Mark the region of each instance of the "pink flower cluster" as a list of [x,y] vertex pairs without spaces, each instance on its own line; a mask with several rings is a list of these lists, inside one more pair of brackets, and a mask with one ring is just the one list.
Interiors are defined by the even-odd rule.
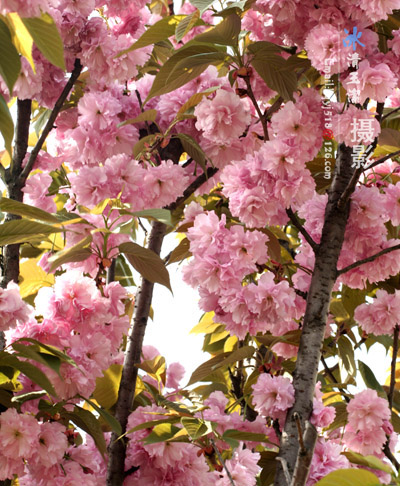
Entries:
[[375,390],[367,389],[360,393],[356,394],[347,406],[348,420],[343,438],[345,445],[351,449],[364,455],[373,454],[383,458],[383,453],[382,448],[387,440],[386,433],[389,435],[394,431],[389,422],[391,415],[387,400],[380,398]]
[[376,297],[372,303],[368,304],[362,304],[356,308],[354,315],[355,320],[366,333],[371,333],[377,335],[387,334],[392,335],[394,331],[394,327],[400,322],[400,291],[398,290],[390,294],[386,290],[380,289],[376,291]]
[[[124,486],[140,486],[144,484],[162,484],[166,486],[207,486],[214,483],[218,477],[216,472],[211,472],[203,456],[198,454],[199,449],[192,444],[175,442],[160,442],[146,445],[142,442],[149,434],[152,428],[135,431],[127,435],[130,439],[127,451],[126,469],[136,466],[141,466],[138,470],[128,476],[124,482]],[[154,405],[138,408],[129,416],[127,430],[131,429],[146,422],[163,419],[165,412],[163,408]]]
[[300,318],[304,306],[285,280],[275,284],[272,272],[264,273],[254,282],[241,283],[246,276],[258,272],[258,267],[268,260],[266,244],[269,238],[263,233],[258,231],[244,231],[242,226],[236,224],[226,229],[224,214],[219,221],[216,213],[211,212],[197,215],[193,227],[188,230],[187,236],[190,242],[190,249],[194,258],[183,270],[183,279],[193,287],[198,287],[201,296],[200,305],[203,311],[215,311],[214,321],[224,323],[228,331],[242,339],[249,333],[254,336],[259,332],[271,331],[276,336],[298,327],[294,320]]
[[61,398],[72,398],[78,393],[88,396],[94,390],[96,377],[102,376],[102,371],[120,358],[118,353],[123,333],[127,331],[129,323],[122,300],[127,293],[119,283],[114,282],[104,287],[104,296],[102,296],[93,279],[82,276],[81,272],[74,270],[57,277],[53,288],[45,287],[40,289],[35,300],[36,315],[43,316],[41,320],[30,319],[18,325],[16,329],[7,333],[8,341],[12,342],[19,338],[26,337],[34,338],[45,344],[50,344],[64,350],[77,364],[79,369],[62,362],[60,369],[61,377],[47,367],[45,371]]
[[18,413],[14,408],[9,408],[0,415],[0,443],[1,447],[0,458],[0,480],[11,478],[16,474],[21,477],[25,475],[25,462],[27,462],[29,470],[34,471],[39,471],[46,476],[49,468],[61,461],[68,447],[68,442],[65,433],[66,427],[56,422],[47,422],[39,423],[33,415],[28,414]]
[[265,417],[270,417],[273,419],[278,419],[281,425],[284,423],[287,411],[294,403],[294,389],[290,379],[280,376],[273,376],[264,372],[257,378],[257,383],[252,386],[253,392],[253,402],[255,406],[255,410]]
[[336,140],[341,143],[344,142],[347,146],[352,147],[359,144],[367,146],[371,144],[381,131],[379,122],[375,118],[374,114],[367,110],[362,110],[357,108],[353,105],[349,105],[347,109],[342,113],[337,114],[332,117],[332,129]]
[[91,208],[108,197],[117,198],[122,192],[121,201],[130,205],[133,211],[163,207],[173,202],[182,195],[189,182],[189,178],[182,167],[170,161],[163,161],[157,166],[145,166],[126,154],[120,154],[107,159],[103,167],[82,167],[78,173],[70,174],[71,189],[75,196],[77,203]]
[[313,196],[315,183],[304,164],[315,156],[322,141],[322,121],[318,95],[310,89],[305,89],[301,97],[297,97],[297,103],[289,102],[277,113],[272,116],[271,127],[276,137],[268,141],[253,155],[248,155],[244,161],[237,162],[225,168],[222,175],[222,181],[224,185],[224,194],[229,197],[230,211],[249,227],[263,227],[267,224],[275,225],[284,224],[288,221],[285,209],[291,206],[298,207]]
[[0,331],[6,331],[17,326],[17,324],[21,324],[27,321],[32,313],[33,309],[24,302],[21,297],[18,286],[14,281],[10,281],[5,289],[0,288]]

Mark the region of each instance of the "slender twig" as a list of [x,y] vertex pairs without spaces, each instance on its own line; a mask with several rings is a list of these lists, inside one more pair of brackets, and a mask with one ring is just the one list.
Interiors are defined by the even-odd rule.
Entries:
[[279,110],[282,104],[283,100],[283,98],[282,97],[278,97],[276,101],[268,108],[265,111],[263,116],[265,119],[265,121],[268,121],[272,116],[275,112]]
[[340,197],[337,203],[337,206],[339,210],[343,209],[345,206],[352,193],[354,192],[355,188],[360,176],[364,169],[361,167],[356,169],[350,181],[345,190]]
[[372,168],[384,162],[389,159],[398,155],[400,155],[400,150],[393,152],[377,160],[372,163],[367,167],[363,170],[367,170]]
[[389,391],[388,396],[389,409],[392,410],[394,393],[396,380],[396,366],[398,350],[399,338],[399,326],[397,323],[394,330],[393,345],[392,353],[391,370],[390,387]]
[[298,229],[305,239],[309,244],[313,250],[315,252],[316,252],[319,246],[312,238],[308,232],[306,230],[290,207],[286,209],[286,213],[289,218],[294,226]]
[[222,465],[225,470],[228,477],[232,486],[235,486],[235,483],[229,470],[226,465],[226,464],[221,455],[219,450],[216,445],[214,440],[211,437],[210,441],[215,451],[218,458]]
[[264,137],[264,141],[268,141],[269,139],[268,129],[267,125],[267,121],[260,109],[260,108],[253,92],[249,76],[244,76],[244,80],[246,84],[247,90],[247,94],[250,99],[252,102],[255,108],[262,125],[263,129]]
[[116,258],[113,258],[110,266],[107,270],[107,276],[106,280],[107,284],[109,284],[114,281],[115,281],[116,260]]
[[273,428],[279,440],[281,437],[282,433],[280,429],[279,419],[275,419],[272,424],[273,426]]
[[308,293],[300,290],[296,288],[294,288],[295,293],[301,297],[305,300],[307,300],[307,297]]
[[400,106],[396,108],[386,114],[382,116],[381,121],[385,120],[387,118],[393,114],[400,110]]
[[398,472],[400,469],[400,464],[394,456],[389,447],[389,443],[390,439],[388,439],[388,440],[385,444],[383,451],[385,455],[392,463]]
[[342,269],[337,271],[337,276],[339,276],[345,273],[366,263],[372,262],[373,261],[383,255],[391,252],[400,249],[400,244],[384,249],[377,253],[371,256],[364,259],[358,261]]
[[303,433],[299,415],[295,412],[293,415],[294,420],[295,420],[298,432],[298,438],[300,446],[299,452],[301,453],[299,454],[305,454],[306,452],[306,450],[303,439]]
[[277,461],[281,462],[282,467],[287,484],[287,486],[290,486],[291,482],[291,479],[290,474],[288,468],[287,462],[285,459],[278,456],[276,459]]
[[33,167],[39,152],[41,149],[48,135],[53,128],[56,119],[63,105],[80,74],[83,67],[79,59],[76,59],[72,73],[61,94],[56,102],[48,120],[41,134],[41,135],[31,153],[28,161],[19,177],[22,183],[24,183]]
[[[332,371],[327,364],[324,357],[321,354],[321,361],[327,374],[331,379],[333,382],[337,384],[338,382],[334,375]],[[338,387],[339,391],[342,393],[344,398],[347,403],[350,401],[349,397],[345,394],[345,390],[342,388]]]

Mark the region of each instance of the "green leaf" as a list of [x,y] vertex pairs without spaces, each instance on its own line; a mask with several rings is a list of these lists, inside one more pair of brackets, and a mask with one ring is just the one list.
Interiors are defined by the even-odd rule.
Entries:
[[213,0],[191,0],[191,4],[200,10],[201,14],[215,1]]
[[27,401],[34,400],[42,397],[46,395],[46,391],[35,391],[31,392],[19,395],[16,395],[11,398],[11,402],[16,402],[21,404],[26,402]]
[[380,392],[385,393],[383,388],[377,380],[374,374],[370,368],[363,362],[360,360],[358,360],[358,368],[363,379],[368,388],[374,389],[378,392]]
[[[200,11],[197,9],[189,15],[182,19],[176,27],[175,32],[175,37],[177,42],[180,42],[182,39],[194,26],[199,24],[200,15]],[[202,21],[201,24],[205,24]]]
[[314,486],[378,486],[381,484],[377,476],[369,471],[361,469],[340,469],[332,472],[316,483]]
[[276,472],[276,468],[277,464],[276,458],[279,454],[277,452],[269,451],[260,452],[261,457],[258,464],[262,469],[260,476],[260,486],[269,486],[274,480]]
[[168,260],[168,265],[174,263],[179,262],[185,259],[190,257],[192,255],[190,251],[190,244],[188,239],[184,237],[180,242],[178,246],[172,251]]
[[103,377],[96,378],[96,387],[93,393],[93,396],[97,402],[105,409],[110,409],[116,402],[118,398],[118,394],[122,373],[122,365],[116,364],[112,364],[108,369],[103,371]]
[[347,372],[349,376],[355,376],[356,371],[356,367],[354,357],[354,350],[352,345],[349,339],[345,336],[341,336],[338,341],[338,349],[340,361],[342,363],[344,368]]
[[135,158],[139,158],[137,157],[144,151],[146,143],[150,146],[154,143],[155,139],[155,135],[154,134],[150,134],[143,137],[134,145],[133,150],[132,152]]
[[206,96],[220,88],[219,86],[215,86],[207,89],[202,92],[196,93],[189,98],[181,107],[178,111],[177,116],[178,120],[181,117],[178,115],[182,115],[190,109],[194,107],[198,104],[200,103],[204,96]]
[[130,429],[124,434],[122,435],[126,435],[134,432],[140,430],[146,429],[150,429],[155,426],[167,423],[172,424],[176,423],[180,421],[180,418],[177,416],[172,417],[168,417],[166,416],[165,418],[158,420],[154,420],[142,423]]
[[85,397],[81,396],[82,399],[86,401],[89,405],[95,409],[104,420],[118,436],[120,436],[122,431],[120,423],[116,420],[116,418],[104,409],[100,407],[99,407],[92,401]]
[[223,366],[226,366],[241,360],[252,357],[253,356],[255,352],[255,348],[252,346],[244,346],[235,350],[227,356],[224,360],[217,364],[213,366],[212,371]]
[[379,136],[378,141],[378,145],[383,146],[389,146],[395,148],[399,148],[400,146],[400,132],[391,128],[383,128]]
[[294,70],[288,70],[287,65],[287,61],[282,57],[276,54],[270,44],[261,46],[257,43],[256,47],[253,45],[249,46],[249,51],[255,52],[254,57],[251,61],[251,64],[269,87],[280,94],[285,100],[293,100],[293,93],[297,87],[297,78]]
[[198,143],[190,136],[182,133],[179,133],[175,135],[180,140],[185,151],[188,155],[200,165],[204,172],[206,172],[207,157],[205,153]]
[[37,384],[49,394],[55,397],[57,396],[53,386],[45,374],[38,368],[30,363],[25,361],[21,361],[15,356],[10,355],[3,352],[0,356],[0,364],[2,365],[9,366],[16,369],[22,373],[32,381]]
[[21,67],[21,61],[17,50],[13,44],[11,38],[11,34],[7,24],[0,19],[0,74],[8,88],[11,97],[12,95],[13,87],[18,77]]
[[[174,70],[178,63],[184,60],[199,54],[222,52],[212,45],[198,44],[191,45],[182,47],[171,56],[160,69],[154,80],[152,87],[145,101],[145,103],[150,99],[156,96],[170,92],[179,88],[201,74],[212,62],[205,61],[204,64],[196,66],[189,70],[182,66],[180,70]],[[174,71],[174,77],[170,76]]]
[[129,48],[124,50],[119,53],[116,57],[119,57],[129,52],[146,46],[151,45],[164,40],[175,34],[176,26],[187,16],[183,15],[175,15],[173,16],[165,17],[149,27],[136,42],[132,44]]
[[147,280],[153,283],[158,283],[167,287],[172,292],[168,270],[167,270],[163,261],[156,253],[133,242],[126,242],[128,243],[123,243],[118,247],[120,252],[124,254],[131,265]]
[[50,264],[50,271],[53,271],[63,264],[70,262],[80,262],[85,260],[91,256],[92,252],[89,246],[92,241],[92,236],[88,235],[80,241],[74,245],[70,247],[64,249],[58,252],[51,256],[48,260]]
[[36,45],[43,55],[49,62],[65,71],[66,69],[64,58],[63,42],[61,38],[56,25],[51,16],[47,13],[42,13],[42,17],[21,18],[21,20],[32,37]]
[[4,197],[0,198],[0,210],[4,212],[35,220],[59,224],[58,218],[50,213],[39,208],[29,205]]
[[19,339],[14,343],[21,342],[29,342],[34,344],[46,351],[50,354],[56,357],[61,361],[69,364],[74,367],[78,368],[78,366],[74,360],[69,356],[56,347],[51,345],[42,343],[36,339],[24,337]]
[[165,424],[156,425],[152,431],[144,440],[144,444],[147,445],[167,441],[165,440],[172,439],[179,431],[180,433],[181,429],[169,423],[163,423]]
[[270,443],[269,438],[265,434],[259,433],[255,433],[243,431],[233,429],[229,429],[224,432],[222,436],[222,440],[231,439],[235,439],[239,441],[246,441],[259,442]]
[[215,368],[215,366],[222,362],[230,353],[221,353],[202,364],[193,372],[189,381],[186,386],[188,386],[199,381],[201,381],[208,377],[212,373]]
[[11,346],[17,352],[17,356],[33,360],[39,363],[52,369],[59,375],[60,367],[60,360],[52,355],[47,355],[43,353],[38,352],[38,348],[35,346],[29,346],[15,342]]
[[93,439],[100,453],[104,457],[107,447],[101,427],[99,422],[94,415],[94,414],[76,405],[73,412],[63,411],[61,412],[61,416],[73,422],[77,426],[89,434]]
[[238,42],[238,38],[241,28],[241,19],[237,14],[233,13],[227,17],[221,22],[213,28],[203,33],[196,36],[193,40],[196,42],[201,42],[221,45],[228,46],[237,46]]
[[194,440],[195,440],[209,433],[213,432],[213,431],[218,424],[192,417],[182,417],[181,423],[186,430],[189,436]]
[[165,224],[170,226],[174,226],[172,222],[171,216],[171,212],[169,210],[165,209],[146,209],[148,210],[143,210],[130,213],[131,214],[138,217],[142,217],[147,218],[159,221]]
[[154,122],[156,119],[158,112],[154,109],[150,109],[141,113],[136,117],[131,119],[129,119],[119,124],[118,127],[121,127],[125,125],[130,124],[146,122]]
[[343,402],[335,402],[329,405],[335,407],[336,413],[335,418],[333,422],[327,428],[327,430],[334,430],[347,424],[348,413],[347,412],[347,407],[345,403]]
[[43,238],[50,234],[64,232],[63,228],[48,225],[28,220],[21,219],[7,222],[0,225],[0,246],[19,243],[27,242],[31,241],[33,236],[36,239]]
[[387,464],[386,464],[375,456],[371,455],[364,456],[354,451],[350,450],[340,453],[348,458],[347,459],[352,463],[368,467],[372,469],[380,470],[385,472],[391,474],[392,468]]
[[12,156],[12,142],[14,134],[14,124],[9,110],[6,102],[0,93],[0,131],[3,137],[4,141],[4,145],[8,153]]

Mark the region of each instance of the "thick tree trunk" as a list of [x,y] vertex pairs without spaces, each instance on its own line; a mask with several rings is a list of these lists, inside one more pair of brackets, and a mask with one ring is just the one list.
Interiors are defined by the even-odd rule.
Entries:
[[[115,417],[121,425],[122,433],[126,432],[127,421],[132,409],[138,371],[136,364],[140,363],[141,359],[142,346],[148,319],[153,292],[154,284],[142,278],[142,284],[136,296],[133,325],[130,330],[120,386],[116,408]],[[109,459],[107,475],[107,486],[122,486],[124,477],[126,450],[126,439],[117,440],[117,434],[113,433],[110,442],[108,450],[109,454]],[[156,221],[152,225],[148,248],[159,255],[166,230],[166,225]]]
[[[344,235],[349,213],[350,202],[348,201],[342,208],[338,207],[338,201],[348,185],[354,172],[352,166],[351,149],[342,145],[336,164],[332,183],[329,194],[320,244],[317,249],[315,259],[315,265],[308,295],[303,327],[293,380],[295,391],[295,403],[288,413],[284,429],[282,434],[279,454],[280,460],[277,470],[274,486],[289,486],[284,471],[286,467],[292,480],[292,486],[303,486],[306,481],[308,471],[303,471],[308,469],[316,439],[316,434],[312,441],[307,444],[309,454],[303,454],[304,460],[299,456],[299,440],[298,427],[295,419],[296,413],[300,420],[302,432],[306,430],[306,423],[309,419],[312,412],[312,403],[326,322],[332,290],[336,279],[337,269],[337,263],[344,239]],[[296,470],[298,477],[293,478],[297,456],[303,464],[297,465]]]

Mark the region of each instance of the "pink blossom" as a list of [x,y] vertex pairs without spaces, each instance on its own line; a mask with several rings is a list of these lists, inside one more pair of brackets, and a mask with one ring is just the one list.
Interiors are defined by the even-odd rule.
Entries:
[[235,94],[220,88],[212,100],[205,98],[197,105],[194,112],[197,118],[196,128],[203,131],[203,136],[208,139],[216,143],[225,144],[238,137],[244,132],[251,119],[249,111],[245,106],[241,99]]
[[257,383],[252,386],[253,392],[253,402],[255,405],[255,410],[264,416],[283,421],[285,418],[287,410],[294,404],[294,389],[291,381],[287,378],[280,376],[274,376],[264,373],[259,376]]
[[343,113],[334,115],[332,118],[332,128],[335,138],[339,142],[344,142],[347,146],[352,147],[355,145],[370,145],[379,134],[381,130],[379,122],[375,118],[374,114],[367,110],[362,110],[357,108],[353,105],[350,105]]
[[374,430],[382,426],[384,420],[390,420],[390,413],[387,400],[379,397],[376,391],[371,389],[367,389],[355,395],[353,399],[347,404],[348,420],[350,425],[356,430]]
[[365,14],[373,23],[378,21],[387,19],[389,14],[393,13],[393,9],[399,9],[399,2],[396,0],[362,0],[359,2],[359,6]]
[[[260,458],[260,454],[252,452],[251,450],[241,448],[235,450],[232,458],[225,461],[227,468],[231,474],[232,479],[234,480],[235,486],[255,486],[256,482],[256,476],[261,469],[257,464]],[[231,482],[224,468],[221,473],[222,477],[215,484],[215,486],[230,486]]]
[[24,194],[24,202],[33,206],[39,207],[39,208],[51,213],[55,213],[57,210],[56,204],[51,196],[47,196],[48,189],[53,180],[49,174],[42,173],[38,173],[31,176],[27,181],[24,186],[22,190]]
[[23,323],[28,320],[31,314],[32,310],[21,298],[18,285],[12,281],[7,284],[6,289],[0,288],[0,330],[5,331],[15,326],[19,323]]
[[347,69],[347,57],[351,50],[350,46],[344,48],[342,41],[342,31],[337,26],[326,23],[320,23],[309,32],[305,40],[305,47],[313,66],[319,71],[330,74],[334,74],[339,73]]
[[185,373],[185,369],[184,368],[180,363],[176,362],[174,362],[169,365],[167,369],[167,373],[166,386],[169,388],[173,388],[175,389],[179,388],[179,384],[181,380],[182,380]]
[[[369,98],[378,102],[385,102],[386,97],[390,95],[397,84],[395,76],[387,64],[381,63],[371,66],[368,60],[365,59],[359,63],[358,74],[358,78],[360,82],[357,88],[360,93],[360,103],[364,103],[365,99]],[[355,86],[350,83],[350,79],[348,76],[343,82],[344,87],[348,90]]]
[[35,452],[36,455],[33,458],[35,462],[44,464],[47,467],[51,466],[62,460],[63,457],[68,447],[68,442],[65,433],[66,427],[56,422],[45,422],[40,424],[39,440],[38,441],[39,444]]
[[396,290],[395,293],[389,294],[386,290],[380,289],[376,292],[376,299],[370,304],[362,304],[356,308],[354,318],[363,330],[368,333],[372,333],[376,335],[387,334],[392,334],[396,325],[399,321],[400,303],[400,291]]
[[19,457],[28,459],[35,454],[36,446],[39,439],[40,428],[35,416],[24,414],[19,414],[15,409],[9,408],[0,415],[0,443],[2,447],[2,454],[9,458],[14,458]]
[[347,458],[341,454],[342,448],[340,445],[332,440],[329,441],[319,438],[316,444],[311,464],[310,471],[306,486],[311,486],[331,472],[340,469],[345,469],[350,467],[350,464]]

